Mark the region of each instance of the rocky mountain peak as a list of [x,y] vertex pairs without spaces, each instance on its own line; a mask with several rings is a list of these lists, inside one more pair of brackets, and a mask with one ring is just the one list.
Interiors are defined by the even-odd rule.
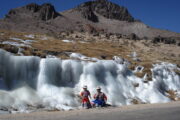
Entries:
[[35,3],[30,3],[32,4],[29,4],[25,6],[19,8],[11,9],[7,15],[6,14],[6,19],[12,19],[10,18],[15,19],[13,18],[19,19],[23,18],[25,19],[26,17],[31,18],[39,19],[45,21],[56,18],[58,16],[59,16],[61,15],[57,12],[56,11],[53,5],[52,5],[48,3],[42,4],[44,5],[39,5]]
[[[116,20],[132,22],[134,21],[134,19],[131,15],[127,9],[128,8],[122,7],[120,6],[107,0],[94,0],[96,1],[92,1],[86,2],[80,5],[75,9],[77,9],[81,12],[83,17],[86,19],[90,20],[94,22],[95,22],[99,21],[94,19],[97,19],[97,15],[95,14],[98,14],[105,17],[105,18],[112,19],[116,19]],[[91,15],[88,14],[92,13],[91,14]]]
[[40,6],[39,5],[35,3],[33,3],[26,5],[25,8],[30,11],[35,12],[37,12],[40,8]]

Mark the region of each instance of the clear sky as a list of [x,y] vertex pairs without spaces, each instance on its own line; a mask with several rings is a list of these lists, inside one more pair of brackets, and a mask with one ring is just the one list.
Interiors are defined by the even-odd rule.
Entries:
[[[109,0],[112,2],[119,4],[119,5],[127,7],[129,11],[135,18],[140,20],[144,22],[146,24],[153,27],[158,28],[164,29],[180,33],[180,0]],[[3,18],[6,13],[12,8],[20,7],[29,3],[36,3],[40,4],[48,2],[53,4],[55,7],[57,11],[61,11],[69,9],[74,7],[79,4],[89,0],[0,0],[0,18]]]

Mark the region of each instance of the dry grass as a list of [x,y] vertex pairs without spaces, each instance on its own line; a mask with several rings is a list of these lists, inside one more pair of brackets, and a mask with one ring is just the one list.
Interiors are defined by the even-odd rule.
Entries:
[[[105,37],[101,37],[104,35],[94,36],[93,35],[86,33],[78,33],[74,32],[76,33],[67,33],[69,34],[62,33],[58,39],[54,37],[41,34],[35,34],[34,40],[37,41],[32,43],[32,48],[28,48],[24,47],[25,50],[22,52],[26,55],[32,55],[36,56],[45,57],[47,53],[45,52],[58,53],[62,53],[55,56],[62,58],[63,59],[67,59],[70,57],[64,53],[69,52],[74,52],[83,54],[89,57],[95,57],[101,59],[103,55],[104,59],[112,59],[113,56],[118,56],[122,57],[131,62],[131,66],[128,67],[133,70],[138,65],[144,66],[145,69],[144,69],[142,73],[137,73],[136,75],[141,78],[147,73],[149,77],[148,76],[148,81],[151,80],[151,73],[150,68],[152,68],[152,64],[157,63],[157,60],[174,63],[178,65],[180,65],[180,56],[174,56],[170,55],[174,52],[174,48],[176,50],[175,46],[171,45],[168,46],[168,54],[165,54],[166,52],[163,47],[162,48],[160,44],[158,47],[154,47],[154,45],[147,41],[134,41],[123,39],[119,39],[116,37],[112,36],[113,40],[111,40]],[[0,33],[3,33],[3,35],[0,35],[0,42],[3,41],[9,41],[9,38],[12,37],[23,39],[32,39],[30,38],[26,38],[25,35],[28,35],[32,33],[18,33],[9,31],[1,30],[0,29]],[[137,61],[131,60],[133,59],[127,55],[129,55],[136,50],[138,57],[141,61]],[[62,41],[63,39],[74,40],[74,42],[72,43],[66,43]],[[47,40],[42,40],[42,37],[47,37]],[[180,55],[180,51],[177,51],[177,55],[179,53]],[[86,43],[82,43],[82,41],[84,42]]]
[[167,98],[168,96],[171,100],[175,101],[179,101],[180,99],[180,98],[177,97],[177,91],[172,90],[168,90],[167,92],[168,94]]
[[140,102],[136,99],[132,99],[131,103],[136,104],[140,104]]

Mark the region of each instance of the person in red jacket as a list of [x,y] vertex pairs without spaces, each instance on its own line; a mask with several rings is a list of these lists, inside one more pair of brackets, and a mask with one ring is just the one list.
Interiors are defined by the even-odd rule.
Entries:
[[93,106],[100,107],[98,106],[102,107],[106,106],[107,96],[106,97],[105,93],[101,92],[101,88],[99,87],[97,87],[96,91],[97,89],[97,93],[94,95],[94,99],[95,99],[93,102]]
[[87,86],[85,86],[84,85],[83,90],[80,94],[80,95],[82,99],[82,107],[87,109],[90,108],[91,108],[91,104],[89,98],[91,98],[91,95],[88,89],[87,90]]

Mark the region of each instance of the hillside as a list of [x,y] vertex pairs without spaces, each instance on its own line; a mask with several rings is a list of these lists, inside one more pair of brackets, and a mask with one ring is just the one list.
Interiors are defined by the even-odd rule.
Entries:
[[71,31],[88,32],[93,33],[91,32],[100,33],[113,33],[125,35],[129,35],[133,33],[142,38],[145,37],[151,38],[159,36],[166,37],[180,37],[180,34],[164,30],[153,28],[147,25],[142,22],[138,21],[129,13],[127,8],[118,5],[111,2],[107,0],[97,0],[95,1],[91,1],[83,3],[72,9],[58,13],[55,9],[53,5],[49,4],[38,5],[33,3],[28,5],[10,10],[4,19],[0,20],[0,29],[12,30],[23,32],[46,33],[53,35],[58,36],[59,32],[66,31]]

